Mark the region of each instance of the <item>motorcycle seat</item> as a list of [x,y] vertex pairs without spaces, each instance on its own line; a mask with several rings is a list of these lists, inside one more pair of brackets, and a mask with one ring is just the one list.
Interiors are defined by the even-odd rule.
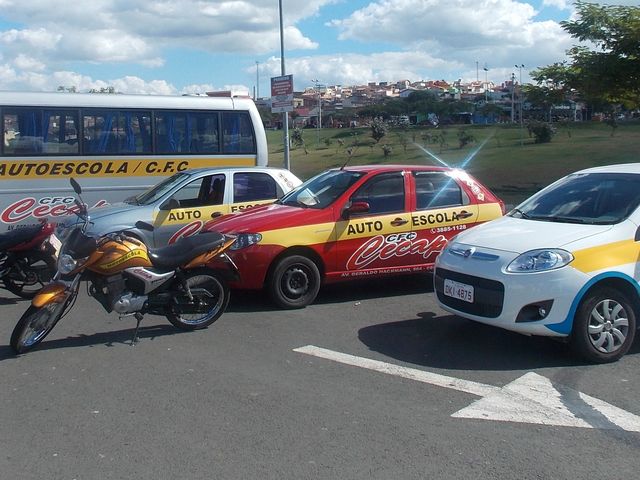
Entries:
[[0,250],[6,250],[25,242],[32,240],[37,234],[39,234],[43,227],[42,225],[37,225],[33,226],[29,226],[17,228],[0,234]]
[[196,235],[180,239],[173,244],[153,249],[148,249],[148,254],[149,258],[155,267],[159,268],[174,269],[189,262],[189,261],[201,254],[219,247],[224,243],[226,237],[218,232],[205,232]]

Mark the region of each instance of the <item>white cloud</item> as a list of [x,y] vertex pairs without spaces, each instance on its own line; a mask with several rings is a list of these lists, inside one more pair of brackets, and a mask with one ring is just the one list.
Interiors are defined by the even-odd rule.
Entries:
[[[433,57],[424,52],[385,52],[368,55],[352,54],[309,56],[286,59],[286,70],[288,74],[292,74],[297,88],[312,84],[310,80],[317,79],[325,84],[337,84],[348,85],[361,84],[376,81],[393,81],[404,79],[417,80],[435,78],[427,73],[458,72],[463,65],[455,61],[447,61]],[[260,67],[261,73],[277,77],[280,73],[280,58],[272,57]]]
[[45,64],[33,58],[23,54],[18,54],[14,59],[13,63],[18,69],[23,70],[28,70],[41,71],[45,70]]

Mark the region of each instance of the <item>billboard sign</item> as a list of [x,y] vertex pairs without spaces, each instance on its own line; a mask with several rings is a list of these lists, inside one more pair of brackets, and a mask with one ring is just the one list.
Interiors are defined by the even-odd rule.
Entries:
[[285,76],[273,77],[271,79],[271,109],[272,113],[280,113],[293,111],[293,75],[283,75]]

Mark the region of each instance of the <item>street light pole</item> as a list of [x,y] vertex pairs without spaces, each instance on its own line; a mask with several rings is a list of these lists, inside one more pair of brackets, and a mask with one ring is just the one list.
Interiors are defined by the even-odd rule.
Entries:
[[511,77],[511,124],[515,123],[515,73],[512,72]]
[[255,99],[256,101],[259,97],[259,61],[256,61],[256,86]]
[[485,103],[488,103],[488,68],[486,64],[485,65],[483,68],[483,69],[485,72],[485,82],[484,86],[485,94]]
[[[283,139],[284,147],[284,168],[288,170],[290,169],[290,156],[289,135],[288,116],[288,112],[283,112],[283,125],[284,135]],[[282,13],[282,0],[279,0],[279,20],[280,36],[281,58],[281,77],[286,75],[285,65],[284,48],[283,14]]]
[[522,83],[522,69],[525,67],[523,63],[519,65],[517,64],[514,66],[519,69],[519,112],[520,134],[520,139],[521,147],[523,144],[523,106]]

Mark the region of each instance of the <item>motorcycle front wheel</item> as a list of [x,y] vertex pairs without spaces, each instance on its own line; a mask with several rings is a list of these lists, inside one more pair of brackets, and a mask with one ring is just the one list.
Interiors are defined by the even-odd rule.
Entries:
[[11,336],[10,343],[11,348],[18,354],[27,352],[32,349],[42,341],[53,329],[60,318],[63,311],[64,303],[51,303],[41,307],[30,306],[22,316],[16,325]]
[[31,255],[20,265],[14,264],[3,279],[4,284],[6,289],[17,296],[26,299],[32,299],[41,288],[50,281],[56,271],[57,267],[55,259],[50,255],[38,252]]
[[181,292],[175,296],[167,310],[166,317],[174,326],[182,330],[192,330],[203,329],[214,323],[225,312],[230,296],[230,290],[226,282],[216,274],[206,270],[195,270],[187,274],[186,282],[193,297],[192,301],[185,292]]

